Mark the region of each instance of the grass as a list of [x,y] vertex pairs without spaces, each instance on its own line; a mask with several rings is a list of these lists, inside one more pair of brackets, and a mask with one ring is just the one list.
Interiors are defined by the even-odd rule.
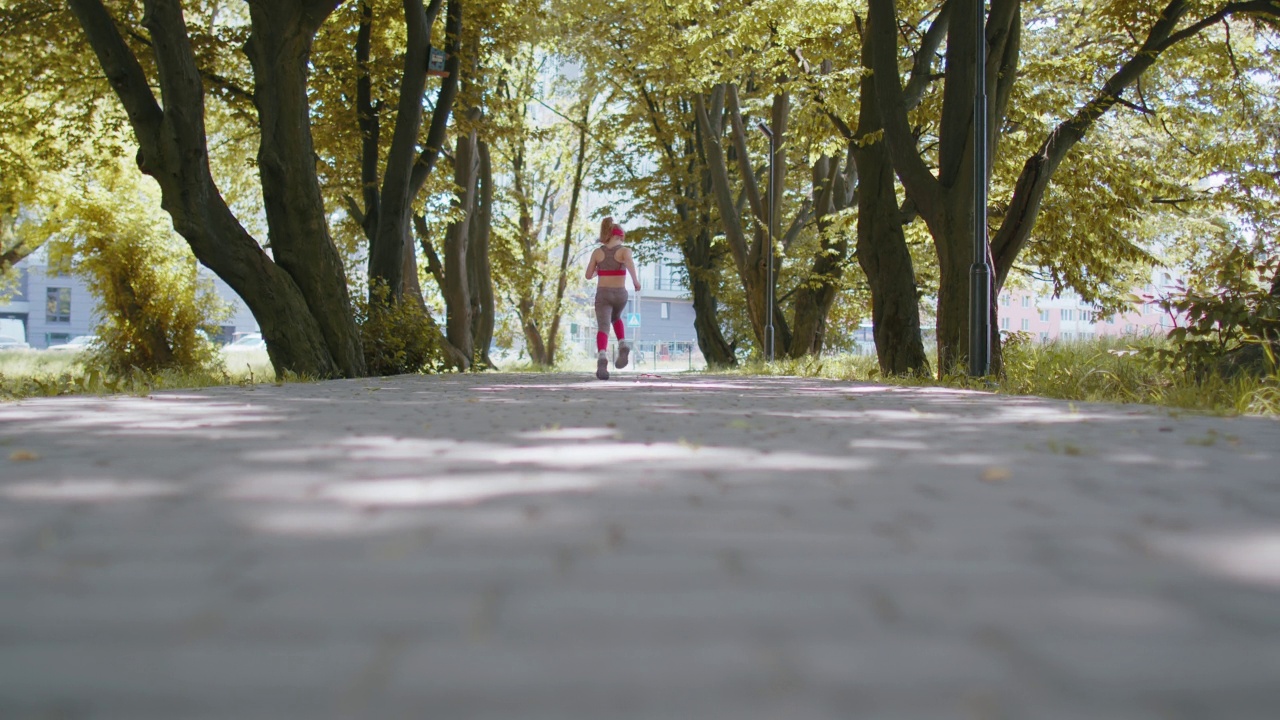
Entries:
[[1216,376],[1197,378],[1192,374],[1167,368],[1148,359],[1145,350],[1166,346],[1163,339],[1105,338],[1087,342],[1067,343],[1014,343],[1006,346],[1004,375],[994,379],[976,379],[961,375],[943,377],[881,377],[875,356],[838,356],[795,360],[787,359],[768,364],[754,360],[731,372],[754,375],[786,375],[847,380],[880,381],[906,385],[931,385],[988,390],[1011,395],[1029,395],[1079,401],[1147,404],[1220,415],[1257,415],[1280,416],[1280,371],[1264,377],[1242,376],[1231,378]]
[[143,395],[156,390],[254,384],[276,382],[276,376],[265,353],[242,356],[226,363],[226,367],[199,371],[168,371],[155,374],[136,373],[123,377],[112,377],[86,365],[82,357],[74,353],[23,350],[0,352],[0,400],[59,395],[127,393]]
[[[1163,339],[1103,339],[1074,343],[1012,343],[1005,348],[1005,374],[997,379],[975,379],[960,375],[944,377],[882,377],[874,355],[842,355],[765,363],[753,360],[726,372],[743,375],[816,377],[850,381],[874,381],[916,386],[927,385],[991,390],[1012,395],[1029,395],[1079,401],[1149,404],[1190,411],[1224,415],[1263,415],[1280,417],[1280,370],[1267,377],[1203,377],[1162,367],[1146,358],[1143,351],[1165,346]],[[144,394],[158,390],[277,382],[265,353],[236,359],[224,369],[201,372],[175,372],[110,379],[87,367],[73,354],[29,351],[0,351],[0,400],[37,396],[92,393],[125,393]],[[551,368],[510,361],[500,364],[504,372],[592,372],[594,360],[574,358]]]

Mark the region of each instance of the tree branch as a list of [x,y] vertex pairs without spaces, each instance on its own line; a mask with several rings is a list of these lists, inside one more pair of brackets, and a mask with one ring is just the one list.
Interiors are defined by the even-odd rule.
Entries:
[[946,38],[953,9],[956,4],[953,0],[945,0],[938,14],[926,32],[913,58],[913,67],[903,94],[907,109],[912,110],[921,102],[928,87],[937,77],[933,72],[933,63],[942,41]]
[[742,188],[747,198],[753,214],[759,222],[764,223],[766,212],[755,177],[755,170],[752,165],[746,142],[746,136],[736,84],[728,84],[726,95],[726,107],[731,125],[731,133],[742,177]]
[[897,70],[897,19],[893,0],[870,0],[868,21],[864,34],[864,42],[870,43],[874,82],[880,106],[886,141],[894,167],[908,195],[914,197],[926,220],[933,226],[940,219],[941,213],[936,200],[942,188],[918,153],[915,140],[907,116],[907,107]]
[[805,198],[802,202],[801,207],[793,219],[791,224],[782,238],[782,246],[784,251],[789,250],[802,231],[812,218],[813,214],[813,204],[811,198]]
[[437,96],[424,146],[414,163],[410,186],[410,197],[416,197],[420,193],[442,153],[449,154],[444,149],[449,118],[459,89],[461,39],[463,18],[462,0],[450,0],[446,9],[446,73]]
[[705,98],[699,93],[695,100],[695,114],[703,136],[703,144],[714,195],[719,208],[727,242],[740,275],[745,277],[748,271],[747,246],[739,215],[734,208],[728,181],[728,172],[724,157],[720,136],[713,132],[713,124],[708,115]]
[[1273,17],[1280,16],[1280,3],[1276,0],[1257,0],[1227,3],[1216,12],[1181,30],[1176,30],[1178,23],[1191,9],[1187,0],[1171,0],[1151,28],[1143,44],[1104,84],[1095,95],[1069,119],[1060,124],[1049,134],[1036,154],[1028,159],[1016,184],[1009,211],[991,244],[997,272],[997,285],[1002,284],[1018,254],[1029,239],[1050,181],[1066,155],[1085,135],[1105,112],[1120,101],[1120,94],[1139,79],[1158,59],[1163,51],[1234,14],[1259,14]]
[[122,104],[143,150],[154,153],[164,113],[152,92],[144,70],[122,37],[114,20],[100,0],[69,0],[70,7],[78,20],[105,73],[106,77]]
[[428,263],[428,270],[434,278],[440,288],[444,289],[444,277],[442,264],[430,239],[430,232],[423,215],[413,214],[413,224]]
[[367,238],[372,244],[375,235],[380,202],[378,183],[378,172],[380,128],[380,118],[372,98],[372,82],[369,64],[370,57],[373,14],[372,3],[368,0],[360,2],[360,21],[355,49],[357,74],[356,109],[358,127],[361,135],[361,187],[364,204],[363,210],[359,215],[359,222],[365,232]]

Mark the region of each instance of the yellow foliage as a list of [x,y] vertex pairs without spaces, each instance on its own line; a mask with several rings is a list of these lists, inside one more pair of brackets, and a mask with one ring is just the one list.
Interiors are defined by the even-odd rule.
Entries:
[[99,342],[90,363],[116,374],[138,371],[191,370],[213,367],[221,361],[207,334],[230,310],[214,291],[212,282],[198,277],[196,261],[187,244],[173,231],[159,207],[158,192],[151,183],[126,167],[113,172],[105,171],[94,177],[80,178],[81,187],[69,190],[46,222],[57,228],[49,247],[51,267],[63,263],[84,279],[97,300]]

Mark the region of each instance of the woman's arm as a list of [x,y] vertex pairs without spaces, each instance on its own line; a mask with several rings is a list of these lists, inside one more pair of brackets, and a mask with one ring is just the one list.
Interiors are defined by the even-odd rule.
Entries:
[[636,267],[629,247],[625,252],[623,263],[628,271],[633,280],[633,284],[634,288],[637,292],[641,290],[641,285]]
[[596,277],[597,267],[599,260],[603,259],[603,252],[598,249],[592,253],[586,270],[585,277],[589,280]]

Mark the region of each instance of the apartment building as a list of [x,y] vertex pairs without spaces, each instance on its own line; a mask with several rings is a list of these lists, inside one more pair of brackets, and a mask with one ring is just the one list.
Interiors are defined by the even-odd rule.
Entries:
[[1174,327],[1174,319],[1159,307],[1158,300],[1174,290],[1173,279],[1169,273],[1161,271],[1153,281],[1139,290],[1129,311],[1105,317],[1096,308],[1073,293],[1065,293],[1056,298],[1032,289],[1006,289],[997,297],[1000,332],[1007,334],[1022,331],[1043,342],[1056,341],[1068,342],[1129,335],[1163,335]]
[[[42,248],[15,265],[17,275],[16,284],[6,296],[0,295],[0,334],[24,340],[34,349],[42,349],[65,343],[77,336],[93,334],[99,319],[96,313],[97,300],[81,278],[49,266],[46,253]],[[218,342],[228,342],[238,333],[258,331],[258,324],[242,300],[222,281],[201,265],[199,272],[201,278],[212,281],[215,291],[231,308],[231,316],[220,325],[213,339]]]

